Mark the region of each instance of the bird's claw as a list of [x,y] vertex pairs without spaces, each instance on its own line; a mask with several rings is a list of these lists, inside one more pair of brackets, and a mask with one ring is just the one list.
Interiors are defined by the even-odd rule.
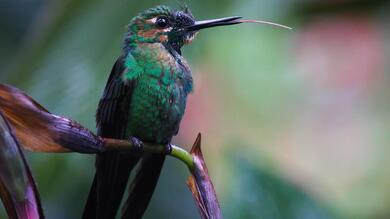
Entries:
[[138,139],[138,138],[131,136],[129,140],[130,140],[133,145],[133,147],[131,151],[133,153],[138,156],[142,155],[143,151],[143,142]]
[[165,147],[165,152],[164,150],[165,155],[171,154],[172,150],[172,145],[170,144],[166,144]]

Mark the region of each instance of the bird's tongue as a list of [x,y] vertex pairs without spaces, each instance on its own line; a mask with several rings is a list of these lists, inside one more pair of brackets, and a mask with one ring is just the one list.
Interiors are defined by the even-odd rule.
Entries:
[[250,20],[240,19],[243,17],[236,16],[232,16],[234,17],[229,17],[216,19],[200,21],[196,21],[193,25],[186,28],[187,31],[197,31],[203,29],[212,27],[221,26],[233,25],[243,23],[253,23],[266,24],[284,28],[288,29],[292,29],[293,28],[287,26],[271,22],[259,20]]

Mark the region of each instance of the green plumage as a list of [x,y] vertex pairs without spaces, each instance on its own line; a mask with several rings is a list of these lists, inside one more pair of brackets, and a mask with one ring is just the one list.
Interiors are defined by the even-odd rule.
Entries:
[[[173,10],[165,6],[157,6],[141,13],[130,21],[124,41],[122,53],[112,69],[102,97],[100,101],[96,116],[98,135],[106,138],[129,139],[136,143],[135,138],[144,141],[160,144],[169,144],[173,136],[178,133],[180,123],[185,111],[187,95],[193,90],[193,82],[190,69],[186,61],[181,55],[181,48],[192,41],[198,30],[215,26],[237,24],[239,17],[233,17],[196,22],[190,11],[186,8],[182,10]],[[130,186],[129,194],[122,211],[122,218],[140,219],[147,207],[157,183],[163,164],[165,156],[146,154],[139,158],[116,151],[108,151],[96,156],[96,174],[94,180],[83,215],[84,219],[100,218],[105,219],[115,218],[116,214],[121,202],[130,173],[137,163],[141,163],[135,177]]]
[[[174,27],[159,27],[156,20],[163,17],[167,22],[171,22],[178,16],[177,12],[162,5],[148,10],[133,18],[129,25],[129,30],[126,34],[122,54],[118,59],[112,70],[98,108],[96,117],[97,121],[98,135],[109,138],[129,139],[134,137],[140,140],[160,144],[168,144],[174,135],[178,133],[180,122],[184,114],[187,96],[192,90],[192,78],[190,70],[185,60],[180,54],[179,48],[184,45],[184,40],[177,35],[173,34]],[[96,166],[97,170],[94,181],[83,216],[84,219],[99,218],[109,219],[114,218],[118,209],[131,171],[140,159],[119,152],[111,151],[98,155],[96,159]],[[144,155],[141,159],[138,171],[130,187],[130,191],[122,212],[123,218],[141,218],[150,200],[157,182],[165,157],[153,155]],[[180,14],[180,18],[184,18],[192,24],[194,20],[187,15]],[[179,20],[184,25],[183,21]]]
[[135,48],[131,49],[125,60],[125,64],[128,70],[122,79],[125,81],[129,80],[135,80],[135,84],[132,96],[132,100],[129,115],[130,120],[127,127],[128,134],[139,138],[145,141],[149,141],[164,144],[169,143],[172,136],[176,134],[178,130],[180,121],[185,111],[186,99],[187,95],[192,89],[192,79],[191,74],[185,60],[175,51],[168,51],[166,47],[160,44],[151,44],[138,44]]

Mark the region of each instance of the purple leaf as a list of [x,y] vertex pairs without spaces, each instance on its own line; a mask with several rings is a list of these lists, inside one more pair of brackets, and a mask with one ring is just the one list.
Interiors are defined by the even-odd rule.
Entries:
[[35,183],[18,142],[10,126],[0,110],[0,196],[6,209],[9,218],[14,219],[44,219],[38,192]]
[[201,149],[201,136],[202,135],[198,134],[197,138],[191,150],[191,154],[193,158],[194,162],[194,171],[193,169],[192,174],[188,179],[187,184],[191,191],[201,215],[202,219],[221,219],[222,215],[217,197],[210,177],[208,171]]
[[23,148],[33,151],[42,152],[68,152],[72,151],[82,153],[100,153],[104,148],[104,144],[103,140],[95,135],[90,131],[71,119],[54,115],[49,112],[30,97],[18,89],[8,85],[0,84],[0,107],[4,116],[12,127],[17,138]]

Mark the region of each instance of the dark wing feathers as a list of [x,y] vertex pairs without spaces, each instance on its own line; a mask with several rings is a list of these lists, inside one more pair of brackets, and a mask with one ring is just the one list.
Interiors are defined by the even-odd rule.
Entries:
[[[114,218],[121,202],[124,191],[131,171],[138,161],[138,158],[132,157],[128,155],[125,156],[119,152],[111,151],[97,155],[96,162],[96,168],[97,170],[84,211],[83,219],[104,218]],[[126,83],[121,78],[125,70],[123,57],[120,56],[113,67],[98,107],[96,115],[97,129],[97,135],[108,138],[125,139],[130,138],[126,134],[126,130],[129,110],[131,102],[131,98],[134,82],[130,81]]]
[[[99,103],[98,109],[96,115],[96,119],[98,131],[98,134],[104,137],[121,138],[125,136],[121,136],[122,132],[115,132],[127,129],[126,128],[126,123],[123,122],[127,120],[128,114],[128,110],[130,105],[132,88],[131,83],[128,84],[121,81],[121,76],[125,70],[122,59],[120,57],[115,64],[112,70],[102,97]],[[114,129],[108,129],[109,127]]]

